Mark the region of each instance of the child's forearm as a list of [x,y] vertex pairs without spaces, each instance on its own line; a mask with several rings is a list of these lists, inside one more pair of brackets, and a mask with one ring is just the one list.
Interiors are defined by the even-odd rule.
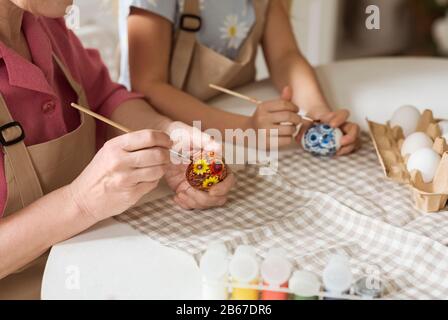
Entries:
[[160,112],[170,118],[187,124],[192,125],[194,121],[201,121],[202,125],[202,130],[209,129],[217,129],[223,133],[227,129],[241,129],[245,130],[251,127],[249,117],[244,116],[228,112],[211,107],[192,96],[177,89],[165,82],[159,81],[154,81],[145,87],[144,93],[152,105]]
[[273,69],[272,76],[273,81],[280,90],[286,86],[291,86],[294,92],[293,101],[301,110],[306,112],[309,116],[317,118],[319,115],[331,111],[331,109],[324,95],[314,70],[312,67],[300,53],[296,52],[292,52],[289,54],[285,55],[284,59]]
[[330,108],[323,94],[315,73],[313,69],[301,53],[295,38],[288,14],[281,0],[272,0],[269,7],[265,31],[263,38],[263,46],[264,52],[269,69],[271,73],[271,77],[276,86],[281,90],[286,86],[291,86],[294,92],[293,101],[300,109],[306,111],[309,116],[317,118],[320,114],[330,112]]

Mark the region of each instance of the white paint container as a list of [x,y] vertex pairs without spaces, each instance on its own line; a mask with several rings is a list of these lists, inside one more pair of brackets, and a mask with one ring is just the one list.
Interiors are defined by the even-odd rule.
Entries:
[[348,292],[352,284],[353,280],[353,276],[351,271],[350,264],[348,257],[343,255],[332,255],[329,260],[329,262],[325,268],[322,277],[324,286],[326,291],[332,295],[339,295],[344,294]]
[[229,260],[227,248],[223,243],[212,243],[202,257],[200,261],[200,268],[203,282],[202,285],[202,298],[205,300],[228,300],[228,288],[227,284],[228,280],[228,268]]

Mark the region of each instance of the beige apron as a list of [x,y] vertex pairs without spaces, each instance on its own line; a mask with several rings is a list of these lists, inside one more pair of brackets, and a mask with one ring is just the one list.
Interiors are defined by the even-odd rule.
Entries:
[[[5,173],[7,184],[8,196],[4,216],[11,214],[27,206],[44,195],[70,183],[78,176],[91,160],[95,154],[95,122],[91,117],[87,117],[82,113],[80,114],[81,124],[77,129],[57,139],[41,144],[26,147],[20,136],[23,132],[18,123],[13,120],[2,96],[0,94],[0,126],[12,126],[1,132],[0,140],[2,140],[5,157]],[[47,255],[44,255],[23,270],[4,279],[0,280],[0,299],[39,299],[42,279]],[[78,103],[87,107],[87,100],[83,89],[72,77],[70,73],[59,59],[54,55],[55,62],[63,72],[67,80],[78,96]],[[14,140],[21,140],[7,147],[8,142],[14,142]]]
[[256,72],[255,61],[258,47],[263,35],[267,9],[269,4],[269,0],[253,0],[256,17],[256,22],[247,38],[241,48],[237,58],[232,60],[200,44],[197,40],[196,33],[200,30],[201,22],[199,4],[199,0],[186,0],[185,3],[184,13],[181,17],[180,26],[176,35],[171,64],[171,76],[170,81],[172,85],[204,101],[216,96],[218,92],[208,87],[210,83],[229,88],[238,87],[254,81]]

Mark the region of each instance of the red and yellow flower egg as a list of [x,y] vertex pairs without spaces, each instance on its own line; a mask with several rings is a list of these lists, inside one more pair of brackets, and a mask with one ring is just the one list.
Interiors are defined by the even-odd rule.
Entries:
[[188,167],[186,173],[186,178],[190,185],[196,189],[203,191],[208,191],[212,187],[217,184],[221,182],[226,178],[227,174],[227,167],[222,159],[218,158],[214,152],[203,151],[193,157],[192,162]]

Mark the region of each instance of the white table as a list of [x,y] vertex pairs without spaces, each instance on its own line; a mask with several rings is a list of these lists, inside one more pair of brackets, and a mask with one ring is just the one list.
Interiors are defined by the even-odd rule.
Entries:
[[[53,247],[46,268],[42,289],[42,299],[200,299],[201,291],[199,270],[193,258],[180,251],[164,247],[128,226],[110,219],[71,239]],[[354,120],[366,128],[365,117],[384,123],[390,116],[395,108],[403,104],[413,104],[422,109],[430,106],[439,118],[448,118],[448,61],[433,59],[374,59],[338,63],[318,68],[318,74],[327,95],[334,106],[349,108],[352,112]],[[212,104],[230,111],[250,114],[254,107],[245,102],[228,97],[220,97]],[[244,87],[241,92],[262,99],[275,98],[278,94],[267,81]],[[170,193],[163,185],[150,197],[154,199]]]

